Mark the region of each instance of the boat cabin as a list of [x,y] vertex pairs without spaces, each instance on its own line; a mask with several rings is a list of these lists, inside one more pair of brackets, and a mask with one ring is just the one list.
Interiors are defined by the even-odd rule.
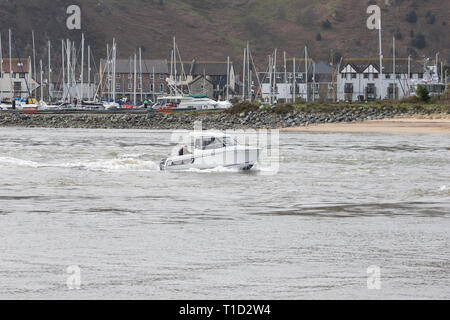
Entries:
[[220,134],[208,134],[204,133],[200,134],[195,134],[195,132],[192,136],[194,140],[194,148],[197,150],[212,150],[235,146],[237,145],[236,139],[228,135]]

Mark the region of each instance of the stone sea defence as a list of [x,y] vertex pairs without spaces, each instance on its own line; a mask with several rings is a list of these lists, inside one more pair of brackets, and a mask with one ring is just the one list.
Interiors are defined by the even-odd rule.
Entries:
[[358,122],[370,120],[379,120],[394,117],[435,114],[450,115],[450,108],[441,106],[413,107],[380,105],[372,106],[345,105],[296,107],[283,105],[276,107],[233,108],[232,110],[218,112],[180,113],[163,114],[158,112],[139,114],[95,114],[90,113],[72,114],[28,114],[5,112],[0,112],[0,127],[33,127],[56,128],[100,128],[123,129],[193,129],[195,121],[202,121],[204,129],[224,129],[263,128],[284,128],[327,123],[352,122]]

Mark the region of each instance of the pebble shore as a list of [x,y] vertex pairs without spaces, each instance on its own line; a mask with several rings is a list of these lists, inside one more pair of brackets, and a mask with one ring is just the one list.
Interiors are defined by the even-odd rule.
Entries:
[[193,129],[195,121],[202,121],[203,129],[214,129],[223,130],[227,129],[262,128],[285,128],[307,126],[316,124],[357,122],[386,119],[397,117],[433,114],[443,114],[439,109],[427,108],[407,109],[393,106],[387,107],[374,107],[354,106],[336,107],[326,112],[305,112],[300,109],[287,113],[277,113],[270,110],[261,108],[259,110],[234,114],[222,112],[180,113],[165,114],[159,113],[137,114],[28,114],[4,112],[0,113],[0,127],[19,127],[68,128],[94,128],[117,129],[185,129],[189,130]]

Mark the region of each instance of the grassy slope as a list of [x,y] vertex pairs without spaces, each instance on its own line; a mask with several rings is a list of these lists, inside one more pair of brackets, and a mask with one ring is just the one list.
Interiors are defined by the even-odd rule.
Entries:
[[[119,40],[121,56],[128,56],[139,46],[144,46],[144,56],[159,57],[169,57],[172,34],[176,34],[183,59],[195,58],[213,60],[222,59],[229,54],[238,62],[246,39],[250,39],[257,61],[263,62],[274,47],[287,51],[289,56],[303,56],[302,47],[307,44],[312,55],[326,60],[332,47],[342,54],[354,56],[377,56],[377,33],[365,28],[367,0],[279,0],[165,0],[162,6],[159,0],[80,0],[76,1],[56,0],[4,0],[0,5],[0,30],[5,40],[8,27],[13,26],[20,51],[30,55],[31,43],[31,29],[35,29],[37,34],[37,47],[43,49],[46,39],[58,40],[68,36],[78,40],[80,32],[65,30],[65,6],[79,2],[83,10],[83,28],[98,57],[104,54],[107,41],[115,37]],[[385,0],[378,0],[383,10],[385,56],[390,56],[392,34],[397,28],[404,38],[397,41],[398,55],[405,56],[410,43],[410,31],[421,32],[427,36],[427,49],[416,50],[419,57],[424,55],[433,56],[438,49],[443,57],[450,60],[450,36],[444,31],[449,25],[450,2],[438,0],[419,1],[415,0],[391,0],[392,6],[385,6]],[[418,24],[410,24],[403,19],[410,6],[416,7],[419,18]],[[425,13],[429,10],[436,15],[436,22],[432,25],[425,23]],[[327,18],[332,24],[331,29],[323,30],[322,23]],[[323,41],[316,41],[316,35],[320,32]],[[46,50],[42,49],[38,52],[43,56]],[[55,55],[60,47],[55,45]],[[445,20],[448,26],[441,26]]]

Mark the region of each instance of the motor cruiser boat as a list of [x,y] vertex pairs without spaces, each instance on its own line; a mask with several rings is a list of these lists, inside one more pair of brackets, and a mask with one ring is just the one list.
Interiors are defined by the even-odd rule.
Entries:
[[51,104],[47,104],[46,102],[42,101],[40,101],[39,106],[39,110],[50,111],[58,111],[62,109],[62,105],[61,104],[57,105]]
[[233,168],[241,170],[250,170],[257,162],[261,153],[261,149],[245,145],[240,145],[237,140],[230,136],[219,132],[195,132],[190,134],[192,151],[186,146],[180,149],[178,155],[170,157],[166,159],[162,159],[160,163],[160,169],[170,171],[193,169],[211,169],[219,167],[229,168]]
[[120,109],[120,105],[118,103],[114,102],[104,102],[103,105],[104,109],[107,110],[113,110]]
[[185,111],[183,110],[202,111],[211,110],[226,109],[232,106],[231,102],[225,101],[219,102],[211,99],[204,95],[200,94],[196,95],[192,94],[190,95],[162,96],[157,98],[158,103],[156,104],[160,107],[170,107],[174,110]]

